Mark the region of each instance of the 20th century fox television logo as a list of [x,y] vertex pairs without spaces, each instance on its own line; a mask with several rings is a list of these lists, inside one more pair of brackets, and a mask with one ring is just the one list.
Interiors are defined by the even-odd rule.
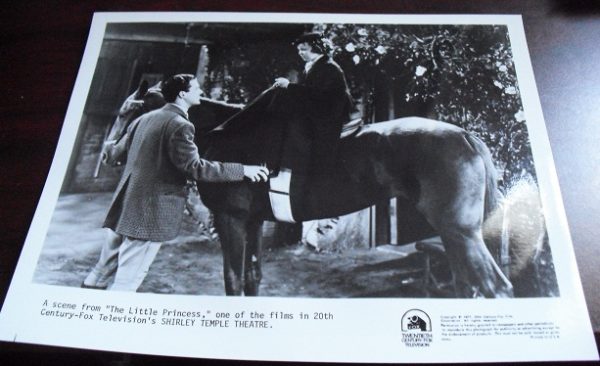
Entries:
[[431,318],[423,311],[418,309],[413,309],[406,312],[403,316],[401,321],[402,323],[402,342],[408,347],[429,347],[433,339],[432,334]]

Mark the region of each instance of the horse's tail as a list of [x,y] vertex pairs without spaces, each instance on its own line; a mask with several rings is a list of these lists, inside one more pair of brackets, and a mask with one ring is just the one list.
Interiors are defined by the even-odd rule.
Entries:
[[484,217],[487,218],[499,205],[501,195],[498,189],[498,176],[497,171],[493,163],[493,160],[489,149],[481,139],[470,133],[465,133],[465,138],[482,159],[485,167],[486,180]]
[[505,197],[502,204],[504,213],[504,226],[506,230],[504,236],[509,243],[510,255],[510,275],[515,287],[515,294],[522,296],[556,296],[560,294],[554,269],[553,262],[539,188],[534,178],[529,174],[511,182],[507,188]]

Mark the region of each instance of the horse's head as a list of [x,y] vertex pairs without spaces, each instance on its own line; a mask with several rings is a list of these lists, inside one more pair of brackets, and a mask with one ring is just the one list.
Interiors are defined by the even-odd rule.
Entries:
[[160,83],[148,89],[148,82],[143,80],[138,87],[136,91],[126,98],[120,108],[117,116],[104,143],[100,156],[102,161],[106,163],[109,160],[110,150],[109,146],[113,145],[116,141],[121,139],[125,134],[131,122],[146,112],[159,108],[165,104],[164,99],[160,90]]
[[148,86],[148,82],[143,80],[135,91],[131,95],[127,97],[120,108],[107,139],[108,140],[116,140],[123,136],[131,122],[146,112],[162,107],[165,103],[164,99],[160,90],[160,83],[150,88]]
[[146,93],[142,96],[144,113],[160,108],[166,104],[164,97],[161,91],[161,82],[160,82],[148,89]]

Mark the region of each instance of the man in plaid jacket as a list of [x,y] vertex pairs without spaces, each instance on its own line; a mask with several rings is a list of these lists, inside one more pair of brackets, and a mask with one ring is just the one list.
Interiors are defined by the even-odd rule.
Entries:
[[194,126],[188,119],[187,111],[192,106],[200,103],[201,89],[193,75],[181,74],[170,77],[163,83],[162,92],[167,104],[160,109],[145,114],[131,124],[125,137],[111,148],[111,159],[127,160],[103,226],[112,230],[101,254],[99,261],[81,287],[102,288],[106,286],[107,276],[116,269],[115,280],[110,289],[135,291],[141,284],[162,243],[175,238],[178,234],[182,223],[187,194],[185,187],[188,179],[211,182],[236,182],[246,178],[253,182],[266,181],[268,172],[265,167],[244,165],[237,163],[207,161],[200,157],[194,141]]

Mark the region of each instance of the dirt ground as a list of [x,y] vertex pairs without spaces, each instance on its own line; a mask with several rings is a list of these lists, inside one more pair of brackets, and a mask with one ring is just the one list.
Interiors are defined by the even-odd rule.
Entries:
[[[407,286],[403,286],[403,281],[410,282],[411,275],[419,274],[416,266],[411,266],[408,258],[398,254],[376,250],[365,250],[353,249],[343,253],[317,253],[303,246],[267,250],[263,255],[263,279],[260,289],[261,296],[308,297],[322,297],[326,298],[345,297],[393,297],[418,296],[418,291]],[[166,246],[153,265],[149,274],[140,291],[171,293],[223,295],[223,283],[221,254],[218,244],[209,244],[187,243],[180,246]]]
[[[260,296],[305,297],[424,297],[420,285],[423,258],[410,245],[401,247],[385,246],[374,249],[349,249],[342,252],[315,252],[304,245],[265,249],[263,260],[263,280],[260,287]],[[79,286],[96,261],[105,235],[105,229],[100,228],[107,207],[111,199],[111,194],[62,195],[58,201],[33,279],[37,283],[66,286]],[[218,240],[212,240],[206,235],[183,236],[163,245],[139,291],[145,292],[172,294],[224,295],[222,261]]]

